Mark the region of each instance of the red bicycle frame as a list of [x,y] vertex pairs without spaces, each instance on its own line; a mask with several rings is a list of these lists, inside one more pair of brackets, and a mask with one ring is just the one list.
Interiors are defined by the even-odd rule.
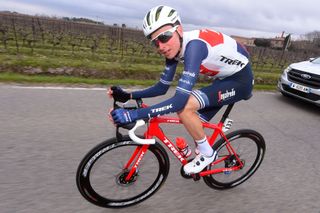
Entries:
[[[183,124],[178,118],[173,117],[159,116],[151,119],[147,130],[144,134],[145,139],[150,139],[155,137],[159,139],[173,154],[180,162],[183,166],[188,162],[186,158],[182,155],[181,155],[176,146],[164,133],[158,125],[163,123],[172,124]],[[239,165],[228,168],[224,168],[226,167],[210,170],[204,171],[199,173],[200,176],[204,176],[208,175],[213,174],[238,170],[242,168],[243,164],[239,158],[235,151],[226,137],[222,129],[225,121],[233,106],[233,105],[229,105],[226,111],[221,120],[218,124],[214,124],[205,122],[201,122],[204,128],[209,128],[214,130],[212,134],[208,139],[210,145],[212,146],[216,140],[219,135],[227,141],[226,147],[230,155],[234,155],[239,163]],[[137,147],[129,160],[125,166],[124,170],[125,169],[129,170],[130,166],[135,161],[126,179],[128,181],[136,171],[148,148],[149,145],[142,145]],[[211,163],[211,165],[216,165],[226,160],[229,156],[224,156]]]

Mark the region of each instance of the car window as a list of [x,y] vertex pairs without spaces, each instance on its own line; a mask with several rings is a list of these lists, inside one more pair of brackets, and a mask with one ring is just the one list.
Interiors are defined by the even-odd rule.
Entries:
[[320,64],[320,57],[315,59],[311,62],[313,63]]

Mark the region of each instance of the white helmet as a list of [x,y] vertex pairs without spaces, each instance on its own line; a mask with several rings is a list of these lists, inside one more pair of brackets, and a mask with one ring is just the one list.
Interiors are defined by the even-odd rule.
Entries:
[[145,15],[143,22],[143,29],[144,35],[149,38],[151,34],[161,27],[168,24],[175,25],[180,24],[181,22],[180,17],[175,9],[167,6],[160,5],[153,8]]

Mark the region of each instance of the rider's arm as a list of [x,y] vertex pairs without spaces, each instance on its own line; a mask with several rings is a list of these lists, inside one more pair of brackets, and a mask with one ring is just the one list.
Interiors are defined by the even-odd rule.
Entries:
[[132,92],[132,97],[133,99],[144,98],[153,97],[163,95],[167,92],[172,82],[176,69],[178,62],[175,60],[168,60],[167,58],[165,69],[161,75],[160,81],[156,84],[153,86],[143,90],[139,91]]
[[206,45],[203,41],[197,40],[189,42],[186,48],[184,56],[184,70],[180,79],[177,86],[175,95],[171,98],[158,104],[151,106],[147,108],[137,109],[137,115],[138,119],[143,118],[148,118],[179,111],[183,109],[188,100],[190,94],[194,85],[195,84],[199,74],[199,71],[202,60],[206,58],[208,54],[208,51]]

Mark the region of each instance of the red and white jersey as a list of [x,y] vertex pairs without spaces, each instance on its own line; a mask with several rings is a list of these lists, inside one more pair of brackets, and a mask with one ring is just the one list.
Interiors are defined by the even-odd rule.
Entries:
[[200,68],[200,73],[217,78],[224,78],[230,76],[239,71],[243,68],[249,63],[248,54],[243,54],[244,48],[239,44],[232,38],[222,33],[207,29],[203,29],[201,30],[196,30],[185,32],[183,34],[183,42],[182,49],[180,53],[180,57],[183,58],[188,43],[193,40],[200,40],[206,43],[208,54],[206,58],[202,60]]

